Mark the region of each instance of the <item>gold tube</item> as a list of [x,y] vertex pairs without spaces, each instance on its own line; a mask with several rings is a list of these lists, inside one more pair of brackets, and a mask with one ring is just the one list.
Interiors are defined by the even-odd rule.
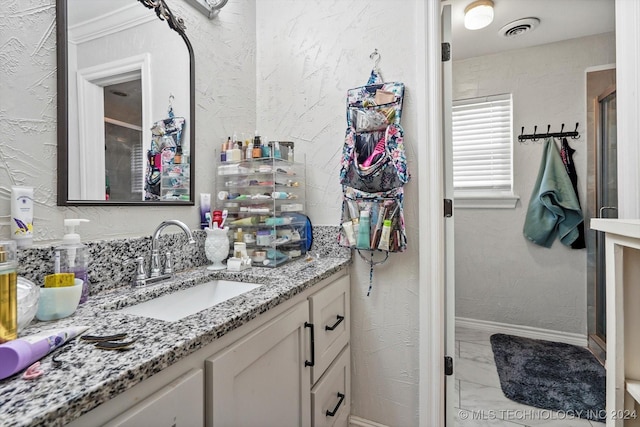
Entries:
[[0,271],[0,344],[17,338],[17,274],[15,270],[8,270]]
[[0,241],[0,344],[17,338],[17,273],[16,250],[16,242],[12,241]]

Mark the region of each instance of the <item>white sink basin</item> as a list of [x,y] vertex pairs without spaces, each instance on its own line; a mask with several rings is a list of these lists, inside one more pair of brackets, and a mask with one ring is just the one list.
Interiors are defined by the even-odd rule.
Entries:
[[161,296],[132,306],[121,308],[119,312],[173,322],[212,307],[236,296],[250,291],[262,285],[258,284],[224,280],[215,280]]

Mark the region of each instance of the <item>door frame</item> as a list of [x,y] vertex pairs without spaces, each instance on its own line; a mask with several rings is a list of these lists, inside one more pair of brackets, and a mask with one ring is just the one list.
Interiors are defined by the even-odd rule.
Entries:
[[[598,127],[597,97],[609,83],[609,78],[615,83],[616,64],[612,63],[593,67],[588,67],[585,71],[585,78],[587,118],[586,146],[587,156],[587,176],[598,176],[598,148],[599,142]],[[587,253],[587,280],[586,284],[587,300],[587,329],[588,347],[603,364],[606,356],[605,342],[596,336],[597,314],[597,264],[596,260],[597,242],[599,231],[591,230],[585,230]],[[588,227],[588,219],[598,217],[597,185],[595,180],[588,179],[587,184],[587,190],[583,210],[586,218],[585,223]],[[602,82],[595,74],[600,74],[605,71],[609,76],[603,76]]]
[[640,218],[640,172],[638,167],[640,163],[640,148],[635,141],[640,133],[640,121],[636,118],[640,117],[640,63],[637,48],[640,43],[640,2],[633,0],[615,0],[616,56],[616,76],[618,117],[617,121],[618,161],[618,217],[625,219]]
[[417,152],[419,195],[418,205],[419,213],[419,284],[419,423],[420,427],[445,426],[444,348],[445,306],[445,250],[443,204],[444,173],[443,164],[441,61],[441,3],[434,0],[416,0],[416,28],[423,32],[417,35],[416,72],[417,76],[416,99],[422,100],[416,103],[418,118],[417,129],[423,143],[418,145]]
[[[440,59],[440,16],[441,2],[434,0],[415,0],[417,25],[416,58],[416,100],[418,117],[425,120],[418,120],[417,129],[423,144],[418,144],[417,159],[419,173],[418,180],[420,190],[419,211],[419,278],[420,284],[419,307],[419,425],[423,427],[444,426],[444,315],[445,279],[443,197],[442,101]],[[618,116],[618,148],[619,218],[640,218],[640,147],[635,144],[635,139],[640,133],[640,96],[640,63],[637,48],[640,43],[640,3],[635,0],[615,0],[616,56],[616,77],[618,93],[618,110],[625,113]]]

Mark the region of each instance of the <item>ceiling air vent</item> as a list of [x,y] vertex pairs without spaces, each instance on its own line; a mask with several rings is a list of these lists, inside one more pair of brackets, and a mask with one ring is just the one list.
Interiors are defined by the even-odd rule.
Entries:
[[515,37],[531,31],[535,29],[539,25],[540,21],[538,18],[524,18],[509,23],[501,28],[499,32],[501,36],[508,37]]

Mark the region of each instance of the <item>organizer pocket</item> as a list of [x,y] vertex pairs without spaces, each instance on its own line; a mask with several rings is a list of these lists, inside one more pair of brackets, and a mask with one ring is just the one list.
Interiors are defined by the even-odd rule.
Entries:
[[[401,187],[388,192],[368,193],[347,187],[344,193],[341,223],[338,241],[341,246],[367,250],[379,250],[391,252],[403,252],[407,246],[407,242],[404,223],[403,206],[403,192]],[[362,211],[368,211],[369,230],[362,230],[361,227],[366,226],[366,220],[361,220],[368,215],[362,215]],[[387,227],[384,226],[387,219]]]
[[398,106],[398,103],[380,106],[358,107],[349,106],[348,110],[349,114],[349,121],[353,126],[357,133],[374,131],[379,130],[384,130],[390,124],[394,123]]
[[348,90],[347,95],[347,123],[354,128],[356,132],[367,132],[384,129],[391,124],[399,124],[400,122],[404,90],[404,84],[397,82],[388,82],[358,87]]

